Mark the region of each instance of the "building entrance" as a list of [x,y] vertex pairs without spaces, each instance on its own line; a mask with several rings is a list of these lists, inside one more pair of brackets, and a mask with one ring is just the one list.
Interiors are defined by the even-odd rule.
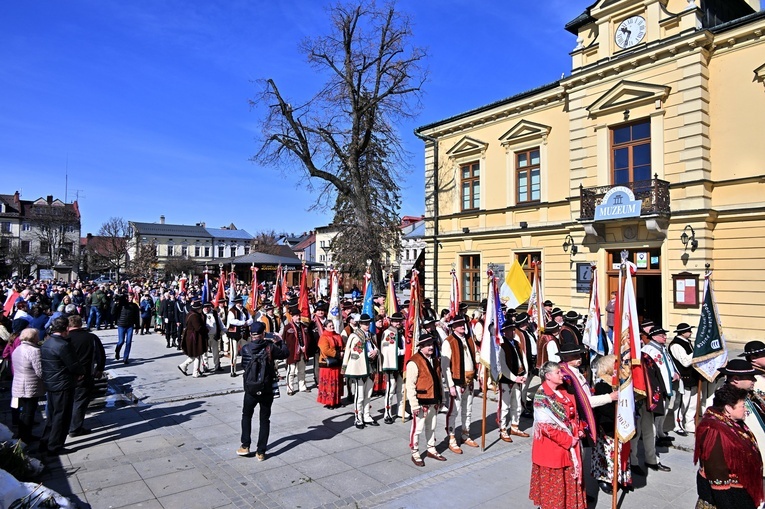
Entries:
[[[633,285],[635,289],[637,309],[640,320],[650,319],[658,326],[662,326],[663,307],[665,299],[662,290],[660,248],[630,249],[628,259],[637,266],[637,271],[633,279]],[[609,292],[618,290],[619,271],[618,267],[621,260],[621,250],[608,251],[608,268],[607,272],[609,283]]]

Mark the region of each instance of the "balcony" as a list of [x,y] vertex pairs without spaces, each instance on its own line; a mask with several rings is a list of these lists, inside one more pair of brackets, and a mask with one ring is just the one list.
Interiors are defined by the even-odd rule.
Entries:
[[[670,204],[669,182],[659,179],[656,173],[653,179],[633,182],[623,184],[619,186],[630,189],[633,193],[636,201],[641,201],[640,217],[645,219],[647,228],[661,237],[666,236],[667,218],[671,215]],[[578,221],[584,224],[586,232],[597,237],[602,237],[602,223],[599,222],[600,227],[596,227],[595,220],[596,207],[601,204],[603,199],[607,192],[616,186],[604,186],[585,188],[580,183],[580,216]]]

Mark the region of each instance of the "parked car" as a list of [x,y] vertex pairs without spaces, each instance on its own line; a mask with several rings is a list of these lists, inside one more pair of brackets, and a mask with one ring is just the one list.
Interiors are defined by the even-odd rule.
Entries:
[[399,280],[398,286],[399,290],[403,291],[403,290],[411,288],[410,287],[410,280],[409,278],[405,278],[400,281]]
[[94,280],[95,285],[96,284],[109,284],[113,283],[113,280],[105,276],[99,276],[98,278]]

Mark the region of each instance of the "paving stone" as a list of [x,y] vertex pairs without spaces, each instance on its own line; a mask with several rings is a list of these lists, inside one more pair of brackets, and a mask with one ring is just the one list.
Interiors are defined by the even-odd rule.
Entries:
[[107,487],[137,481],[141,479],[141,477],[132,465],[120,465],[109,468],[103,468],[94,470],[84,471],[77,474],[77,477],[83,489],[88,492]]
[[99,508],[120,507],[147,501],[152,501],[156,499],[155,495],[143,481],[134,481],[134,482],[122,484],[114,486],[101,488],[85,494],[87,501],[93,508]]
[[190,469],[150,478],[145,480],[146,483],[158,499],[163,497],[169,495],[198,488],[199,487],[212,485],[211,481],[195,469]]
[[178,455],[166,456],[134,463],[133,466],[143,480],[175,472],[187,470],[192,468],[191,464],[185,460],[182,456]]
[[189,507],[210,508],[216,508],[230,505],[229,499],[222,494],[216,487],[206,486],[180,492],[167,496],[163,496],[158,499],[164,509],[188,509]]

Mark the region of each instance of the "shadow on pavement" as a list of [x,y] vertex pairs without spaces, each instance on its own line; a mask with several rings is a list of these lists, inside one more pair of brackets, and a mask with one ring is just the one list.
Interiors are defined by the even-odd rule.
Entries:
[[314,441],[328,440],[340,434],[342,430],[352,425],[354,420],[354,414],[347,414],[334,416],[323,420],[321,425],[317,426],[311,426],[304,432],[280,438],[268,446],[270,456],[276,456],[285,453],[302,443]]

